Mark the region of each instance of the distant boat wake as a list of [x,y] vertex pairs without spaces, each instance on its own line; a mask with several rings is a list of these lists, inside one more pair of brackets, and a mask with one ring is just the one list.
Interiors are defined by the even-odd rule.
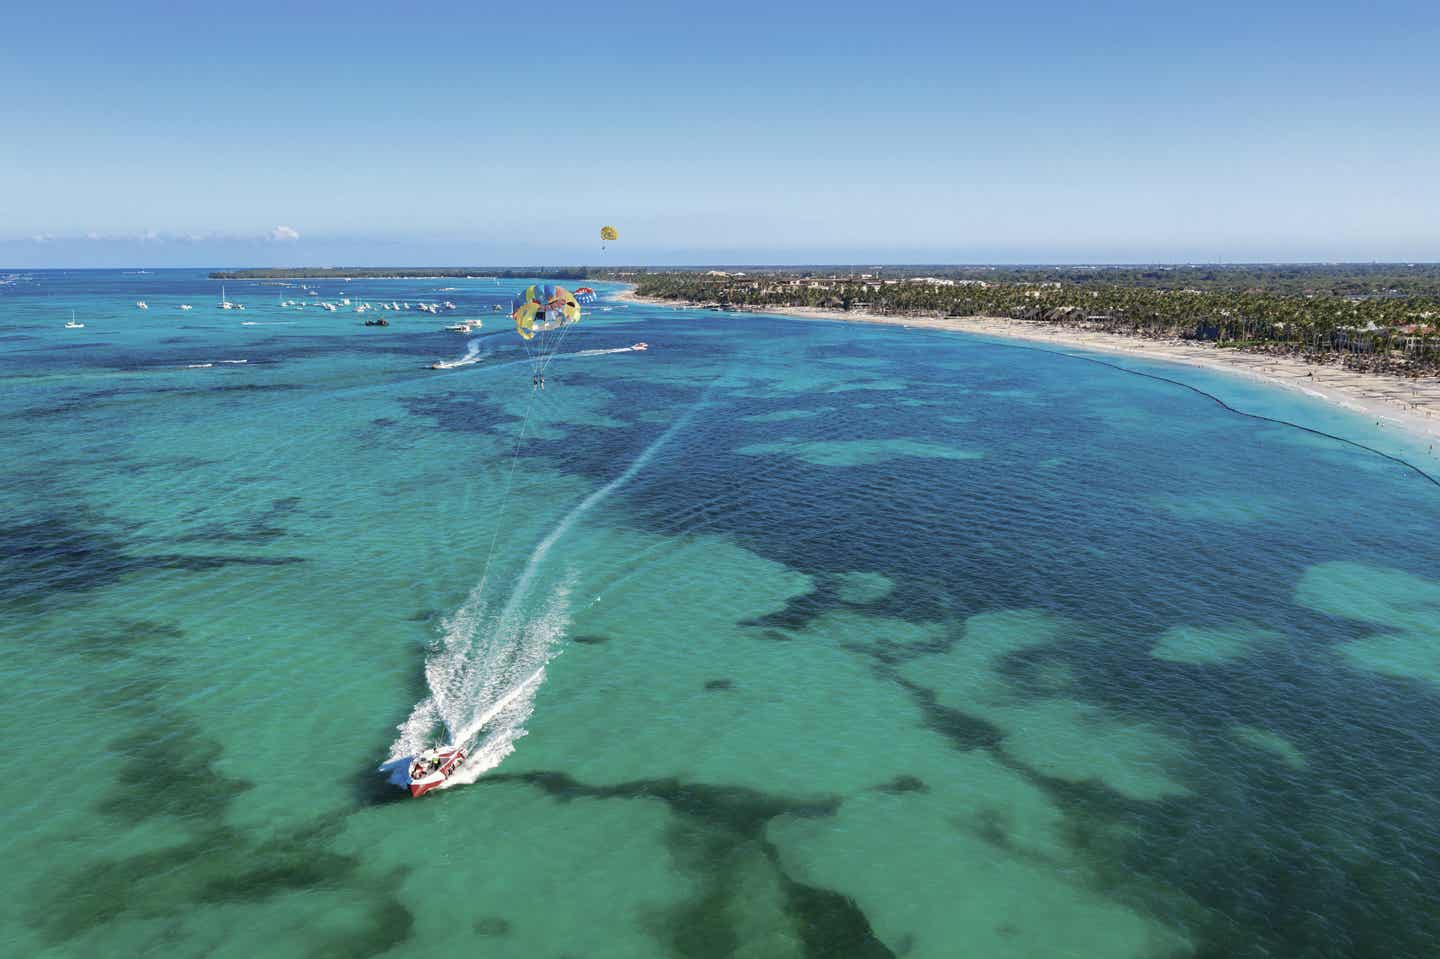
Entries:
[[513,752],[517,741],[526,734],[524,724],[533,711],[535,697],[544,679],[547,664],[557,655],[570,619],[571,576],[563,573],[557,585],[537,588],[556,581],[544,565],[555,544],[584,516],[634,478],[692,417],[699,403],[676,420],[609,483],[587,496],[556,524],[531,553],[504,606],[494,611],[484,595],[487,580],[483,577],[460,607],[443,623],[443,635],[427,658],[424,670],[429,694],[414,706],[390,748],[390,758],[378,768],[398,784],[405,784],[407,759],[432,745],[435,729],[444,727],[446,743],[465,746],[472,757],[440,787],[473,782]]
[[483,357],[481,350],[481,342],[479,338],[472,338],[467,343],[467,353],[458,359],[447,361],[437,361],[431,368],[438,369],[452,369],[472,365],[480,361]]
[[[466,354],[454,360],[439,361],[430,367],[437,370],[448,370],[473,365],[486,357],[481,351],[481,342],[478,337],[468,341]],[[644,351],[645,347],[637,345],[617,348],[583,350],[570,353],[555,353],[551,359],[592,357]]]
[[632,346],[616,348],[583,350],[565,354],[557,354],[555,358],[576,357],[586,357],[636,352],[643,352],[646,348],[637,344]]

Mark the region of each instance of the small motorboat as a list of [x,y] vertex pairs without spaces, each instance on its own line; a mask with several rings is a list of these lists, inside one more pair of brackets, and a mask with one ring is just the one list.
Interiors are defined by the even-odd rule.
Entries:
[[387,319],[380,317],[380,318],[364,321],[364,326],[371,327],[387,327],[390,325]]
[[633,345],[632,345],[631,349],[637,351],[644,351],[648,349],[648,344],[644,342],[639,342]]
[[429,749],[414,758],[408,768],[408,787],[413,798],[418,798],[427,792],[445,783],[452,774],[468,758],[464,748],[452,746]]
[[138,309],[143,310],[148,310],[148,304],[143,300],[138,300],[135,304]]
[[458,323],[445,327],[446,332],[452,332],[464,334],[470,332],[470,326],[466,323]]

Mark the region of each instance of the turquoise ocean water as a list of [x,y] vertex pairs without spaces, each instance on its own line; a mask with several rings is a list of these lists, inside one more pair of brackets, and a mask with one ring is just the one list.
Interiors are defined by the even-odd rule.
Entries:
[[[1440,955],[1440,486],[1404,464],[1323,434],[1337,434],[1440,473],[1429,451],[1313,401],[1198,370],[1075,357],[961,335],[603,303],[565,341],[540,393],[498,304],[521,284],[494,280],[315,282],[300,286],[226,284],[243,313],[218,310],[219,285],[195,270],[0,275],[0,648],[3,654],[0,951],[8,955],[657,957],[1424,956]],[[479,731],[473,781],[412,801],[376,769],[442,729]],[[390,328],[364,328],[355,312],[281,309],[282,299],[455,302],[442,316],[389,311]],[[486,320],[475,337],[440,330],[461,317]]]

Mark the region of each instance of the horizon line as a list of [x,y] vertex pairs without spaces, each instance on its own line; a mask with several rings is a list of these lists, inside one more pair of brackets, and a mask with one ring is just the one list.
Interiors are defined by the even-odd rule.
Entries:
[[592,263],[503,265],[499,264],[422,264],[340,265],[252,266],[218,265],[194,266],[149,266],[142,264],[107,266],[45,266],[11,267],[0,265],[0,272],[13,273],[44,271],[102,272],[111,271],[207,271],[211,272],[323,270],[333,272],[413,269],[417,270],[516,271],[598,270],[616,272],[628,270],[648,270],[668,272],[733,269],[832,269],[836,270],[920,268],[974,269],[1079,267],[1094,268],[1145,267],[1228,268],[1275,266],[1372,267],[1376,266],[1409,267],[1440,266],[1440,260],[1330,260],[1307,259],[1303,260],[1247,260],[1207,261],[1195,260],[1111,261],[1059,260],[958,262],[954,261],[832,262],[759,262],[597,265]]

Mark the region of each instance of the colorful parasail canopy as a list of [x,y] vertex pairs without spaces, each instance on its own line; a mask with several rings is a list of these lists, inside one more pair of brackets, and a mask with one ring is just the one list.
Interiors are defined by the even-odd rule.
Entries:
[[517,331],[524,340],[532,340],[538,335],[561,329],[579,321],[581,314],[580,306],[574,294],[565,288],[548,284],[532,284],[512,301],[512,317],[515,321]]
[[603,241],[612,241],[617,240],[619,235],[617,230],[612,226],[607,225],[601,227],[600,236]]
[[586,306],[595,304],[597,298],[597,294],[592,288],[586,287],[577,287],[574,292],[574,297],[579,303]]

